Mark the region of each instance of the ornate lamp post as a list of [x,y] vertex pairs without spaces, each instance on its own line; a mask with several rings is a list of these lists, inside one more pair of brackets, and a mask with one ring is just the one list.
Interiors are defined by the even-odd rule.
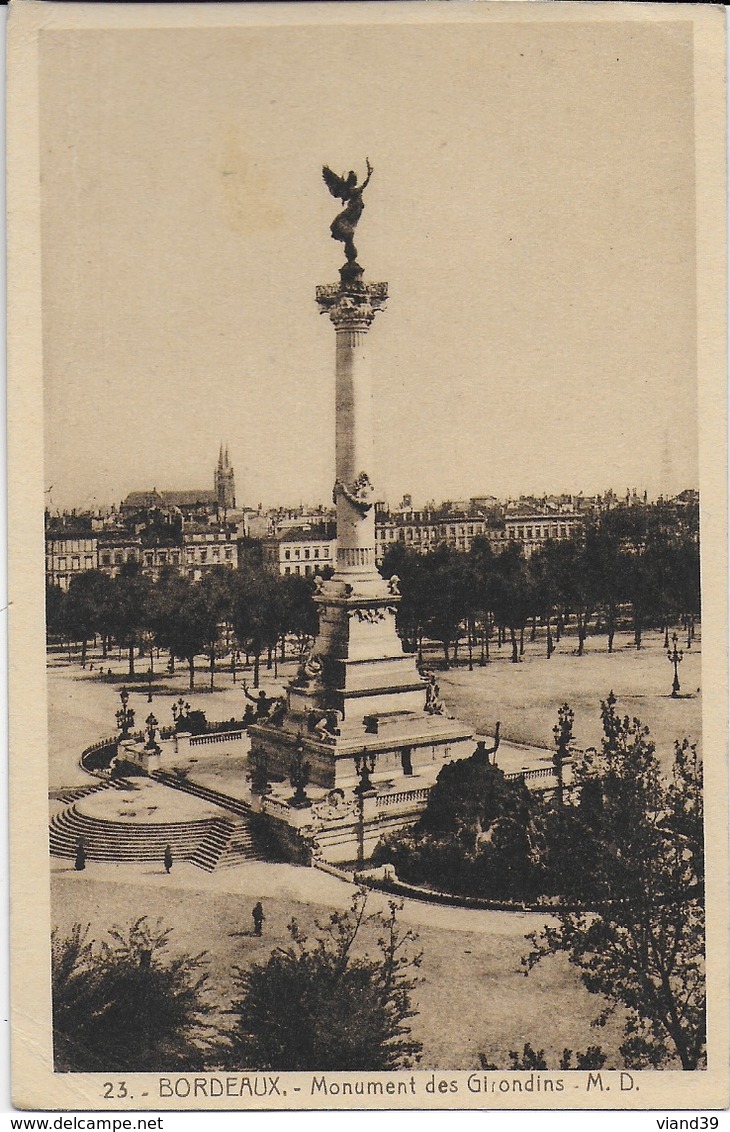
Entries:
[[374,790],[370,775],[374,772],[376,757],[374,753],[369,753],[364,751],[360,754],[356,754],[354,758],[356,770],[360,780],[354,792],[362,798],[363,795]]
[[151,703],[153,699],[152,691],[153,669],[151,664],[147,674],[148,683],[148,687],[147,702]]
[[290,769],[290,781],[295,790],[295,794],[291,800],[291,805],[296,808],[305,808],[311,806],[311,801],[307,796],[305,790],[310,777],[311,764],[304,759],[303,743],[300,738],[297,742],[294,756]]
[[144,748],[150,750],[161,750],[155,740],[156,732],[158,725],[158,721],[154,715],[155,714],[150,713],[145,722],[146,724],[148,738]]
[[563,766],[569,756],[569,745],[574,737],[572,730],[574,719],[574,713],[568,704],[563,704],[558,711],[558,722],[553,730],[557,750],[553,756],[553,761],[556,768],[558,784],[556,794],[558,806],[562,808],[564,797]]
[[680,691],[680,684],[678,676],[678,667],[683,659],[683,651],[677,649],[678,639],[676,631],[672,636],[673,648],[666,653],[669,660],[673,665],[674,671],[671,696],[677,698]]
[[120,693],[121,707],[116,713],[116,717],[117,725],[120,730],[120,740],[128,739],[131,727],[134,725],[135,715],[134,709],[128,708],[129,694],[126,689],[122,689]]
[[357,861],[359,865],[364,864],[365,852],[365,806],[364,801],[366,796],[374,794],[375,789],[369,776],[374,772],[376,757],[374,753],[364,751],[354,756],[355,767],[360,780],[354,791],[358,798],[358,830]]
[[172,712],[176,732],[179,727],[184,721],[190,711],[190,704],[185,701],[180,697],[177,702],[172,705]]

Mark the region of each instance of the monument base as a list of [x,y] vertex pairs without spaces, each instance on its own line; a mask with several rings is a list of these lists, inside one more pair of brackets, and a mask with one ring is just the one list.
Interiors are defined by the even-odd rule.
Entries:
[[279,726],[263,724],[250,726],[251,744],[263,755],[267,773],[274,779],[287,780],[300,743],[304,759],[309,765],[309,783],[327,789],[353,789],[359,782],[356,759],[371,756],[375,763],[370,778],[376,789],[386,789],[394,779],[406,778],[449,761],[473,754],[473,735],[468,726],[444,716],[395,711],[369,717],[357,729],[344,726],[339,735],[323,739]]

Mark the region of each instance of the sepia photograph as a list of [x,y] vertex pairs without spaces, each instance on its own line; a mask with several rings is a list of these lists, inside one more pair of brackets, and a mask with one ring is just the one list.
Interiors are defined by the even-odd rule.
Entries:
[[9,14],[10,657],[14,1102],[18,1107],[176,1109],[721,1107],[727,1104],[727,551],[724,14],[693,5],[452,3],[52,6],[16,0]]

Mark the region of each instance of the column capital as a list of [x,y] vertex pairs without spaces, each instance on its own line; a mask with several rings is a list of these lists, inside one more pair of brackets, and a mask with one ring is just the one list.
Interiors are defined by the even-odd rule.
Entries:
[[371,283],[356,282],[348,284],[335,284],[316,286],[316,301],[320,309],[320,313],[328,313],[331,320],[337,330],[368,329],[378,311],[385,305],[388,295],[388,284],[383,282]]

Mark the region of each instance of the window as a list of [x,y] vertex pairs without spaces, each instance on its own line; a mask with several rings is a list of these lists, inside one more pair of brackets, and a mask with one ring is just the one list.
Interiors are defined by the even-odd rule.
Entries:
[[115,564],[120,565],[123,563],[123,554],[120,552],[115,552],[114,558]]
[[290,560],[291,556],[291,551],[287,549],[284,553],[284,557],[286,561]]
[[72,569],[79,569],[80,565],[80,560],[78,556],[72,556]]
[[173,552],[171,556],[171,560],[173,564],[179,564],[179,552]]
[[294,552],[295,559],[299,559],[301,555],[300,549],[296,548]]
[[217,561],[218,559],[219,561],[220,553],[219,548],[215,547],[213,550],[213,559]]
[[160,564],[166,564],[167,562],[167,554],[164,552],[160,552],[159,557]]
[[329,550],[329,546],[324,548],[323,557],[325,558],[329,558],[330,554]]
[[202,562],[206,562],[207,560],[207,549],[203,548],[200,551],[200,561]]
[[305,565],[304,570],[305,575],[309,575],[311,571],[311,566],[309,565]]
[[285,566],[284,569],[284,574],[286,575],[290,575],[291,573],[291,567],[289,566]]
[[230,560],[232,557],[232,548],[228,546],[225,550],[225,556],[226,560]]
[[111,565],[111,553],[104,553],[101,557],[102,565],[109,566]]
[[134,551],[130,550],[127,554],[127,562],[131,562],[135,561],[135,555]]
[[149,553],[145,553],[145,562],[147,566],[153,566],[153,554],[148,552]]
[[526,532],[526,536],[528,539],[532,539],[533,535],[533,528],[531,527],[527,527]]
[[315,559],[319,559],[320,553],[319,548],[315,548],[313,554],[314,552],[314,557]]
[[60,557],[58,560],[58,570],[66,570],[67,566],[67,559],[64,557]]
[[310,550],[311,549],[307,548],[304,551],[304,558],[308,560],[310,557]]

